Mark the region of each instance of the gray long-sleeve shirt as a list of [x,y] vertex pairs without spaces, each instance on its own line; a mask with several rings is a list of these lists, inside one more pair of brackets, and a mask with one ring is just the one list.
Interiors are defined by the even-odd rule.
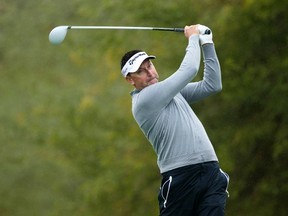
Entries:
[[204,75],[203,80],[196,82],[190,82],[196,75],[199,69],[201,52],[199,44],[199,35],[192,35],[189,40],[185,56],[178,70],[165,80],[149,86],[140,91],[138,90],[131,91],[132,99],[132,112],[136,121],[145,135],[152,145],[157,155],[157,162],[161,173],[177,168],[188,165],[211,161],[218,161],[214,149],[202,124],[189,105],[210,95],[214,94],[222,89],[220,65],[213,44],[207,44],[203,46],[204,68]]

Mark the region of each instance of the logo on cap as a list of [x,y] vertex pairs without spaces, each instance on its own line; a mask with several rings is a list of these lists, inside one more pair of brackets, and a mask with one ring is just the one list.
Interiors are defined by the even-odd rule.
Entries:
[[[134,61],[141,56],[143,56],[143,55],[148,55],[144,52],[138,54],[137,56],[135,56],[136,57],[132,56],[133,59],[131,59],[129,60],[129,65],[133,65]],[[133,57],[134,57],[134,58]]]

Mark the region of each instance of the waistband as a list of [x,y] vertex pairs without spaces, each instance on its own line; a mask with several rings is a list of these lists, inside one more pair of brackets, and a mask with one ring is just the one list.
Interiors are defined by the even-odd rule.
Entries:
[[161,173],[162,177],[167,177],[180,174],[180,173],[187,172],[192,172],[203,167],[204,166],[219,167],[219,165],[218,161],[207,161],[209,162],[204,162],[196,164],[189,165],[181,167],[172,170],[166,171],[168,172]]

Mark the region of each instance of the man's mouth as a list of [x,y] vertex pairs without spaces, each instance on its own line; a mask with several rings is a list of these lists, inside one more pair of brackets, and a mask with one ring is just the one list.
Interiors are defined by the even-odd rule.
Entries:
[[150,82],[154,80],[154,79],[158,80],[158,78],[156,77],[154,77],[148,80],[148,82]]

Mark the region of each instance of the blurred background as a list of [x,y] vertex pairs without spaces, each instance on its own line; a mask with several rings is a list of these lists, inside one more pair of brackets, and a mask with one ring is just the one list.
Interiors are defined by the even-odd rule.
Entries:
[[[203,123],[217,152],[223,170],[229,173],[231,179],[226,214],[236,216],[254,216],[287,215],[288,177],[288,140],[287,136],[288,126],[288,54],[288,33],[287,24],[288,1],[258,0],[167,0],[163,1],[141,0],[135,1],[113,0],[72,0],[68,1],[58,0],[0,0],[0,7],[0,194],[0,216],[7,216],[93,216],[113,215],[118,216],[147,216],[158,215],[157,195],[161,178],[156,162],[156,157],[150,145],[136,124],[131,113],[131,99],[129,93],[132,89],[120,75],[120,59],[125,52],[134,49],[142,49],[158,57],[154,62],[162,79],[173,73],[178,67],[185,53],[187,40],[182,33],[145,31],[103,30],[70,30],[62,44],[56,46],[49,43],[48,34],[55,27],[61,25],[114,25],[137,26],[176,27],[199,23],[209,26],[213,31],[213,37],[222,70],[223,88],[222,92],[194,105],[193,108]],[[201,70],[195,80],[201,79],[203,74]]]

